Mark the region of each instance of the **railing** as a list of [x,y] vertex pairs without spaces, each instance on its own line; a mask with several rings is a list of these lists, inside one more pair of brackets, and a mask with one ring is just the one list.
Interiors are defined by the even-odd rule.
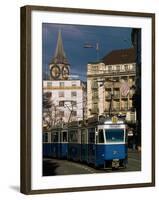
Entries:
[[132,74],[136,73],[136,70],[134,69],[129,70],[131,69],[127,70],[119,70],[121,71],[117,70],[93,70],[95,71],[91,70],[88,70],[87,73],[88,77],[90,75],[100,75],[98,74],[104,75],[108,75],[109,73],[109,75],[124,74]]

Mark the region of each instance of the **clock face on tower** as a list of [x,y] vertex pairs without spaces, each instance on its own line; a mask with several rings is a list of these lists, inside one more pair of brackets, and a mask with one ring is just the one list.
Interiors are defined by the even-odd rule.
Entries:
[[63,66],[62,71],[62,78],[67,79],[68,79],[69,74],[69,70],[68,66]]
[[60,70],[59,66],[55,65],[51,67],[51,74],[52,78],[57,79],[59,78],[60,74]]

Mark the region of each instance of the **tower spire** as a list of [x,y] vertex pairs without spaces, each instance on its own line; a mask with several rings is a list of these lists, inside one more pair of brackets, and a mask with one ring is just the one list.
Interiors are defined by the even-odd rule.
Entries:
[[59,28],[57,43],[55,53],[53,58],[51,62],[53,64],[68,64],[68,60],[65,53],[63,45],[61,30]]

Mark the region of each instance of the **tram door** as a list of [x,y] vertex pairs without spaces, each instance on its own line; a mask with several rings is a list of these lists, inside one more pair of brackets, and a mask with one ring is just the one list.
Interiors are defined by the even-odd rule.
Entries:
[[95,128],[89,128],[88,131],[88,163],[95,164],[95,155],[96,151],[95,136],[96,138],[95,133]]
[[59,142],[59,135],[58,131],[53,132],[55,131],[53,131],[51,134],[52,149],[52,156],[56,158],[57,158],[59,154],[59,150],[58,146]]
[[65,129],[64,131],[61,131],[60,138],[60,158],[67,158],[67,152],[68,138],[68,133]]

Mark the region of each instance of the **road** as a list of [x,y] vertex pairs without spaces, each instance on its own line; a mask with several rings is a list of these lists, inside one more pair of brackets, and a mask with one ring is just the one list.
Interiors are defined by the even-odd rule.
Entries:
[[88,164],[78,163],[74,162],[65,160],[61,160],[49,158],[44,158],[43,163],[43,176],[63,175],[65,175],[81,174],[100,173],[106,173],[115,172],[134,171],[140,171],[141,169],[141,153],[136,151],[133,151],[129,150],[128,155],[128,163],[126,169],[120,169],[112,171],[113,170],[97,169],[96,169],[87,165]]

